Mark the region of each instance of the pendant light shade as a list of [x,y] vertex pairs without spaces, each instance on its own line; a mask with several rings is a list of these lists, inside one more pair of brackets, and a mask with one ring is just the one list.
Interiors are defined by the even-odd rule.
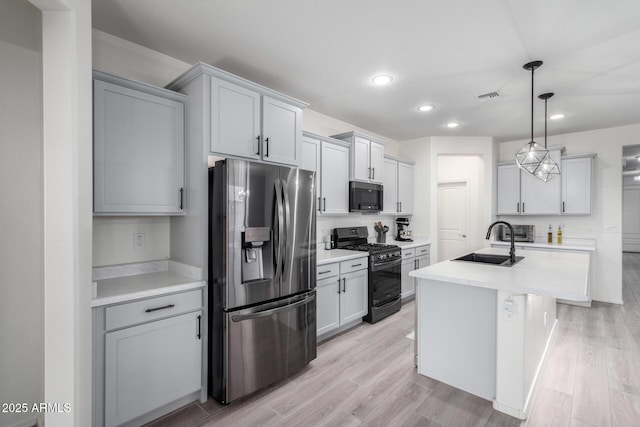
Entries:
[[[558,165],[550,156],[549,152],[547,150],[547,155],[543,159],[540,165],[535,173],[535,176],[545,182],[547,182],[560,174],[560,170]],[[548,99],[552,97],[555,93],[545,93],[538,96],[538,98],[545,101],[545,123],[544,146],[546,150],[547,144],[547,103]]]
[[516,161],[519,167],[534,175],[537,173],[543,161],[549,154],[548,150],[540,144],[533,140],[533,118],[534,106],[533,102],[534,98],[534,71],[542,65],[543,61],[532,61],[523,66],[524,69],[531,71],[531,139],[516,155]]

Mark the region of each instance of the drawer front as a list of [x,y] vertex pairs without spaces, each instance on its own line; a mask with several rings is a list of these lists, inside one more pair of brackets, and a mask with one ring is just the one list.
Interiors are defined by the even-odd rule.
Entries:
[[202,289],[192,291],[163,296],[148,299],[114,306],[107,307],[105,311],[106,321],[105,325],[106,330],[110,330],[140,323],[146,322],[195,310],[202,308]]
[[424,245],[426,246],[420,246],[416,248],[415,249],[415,256],[421,256],[428,255],[430,252],[430,246],[428,245]]
[[340,267],[339,263],[334,263],[332,264],[322,265],[317,267],[317,280],[321,280],[327,278],[338,276]]
[[415,248],[410,248],[406,249],[402,249],[402,259],[406,259],[414,257],[416,253],[415,250]]
[[340,262],[340,274],[345,274],[354,271],[356,271],[368,268],[368,259],[365,257],[347,261]]

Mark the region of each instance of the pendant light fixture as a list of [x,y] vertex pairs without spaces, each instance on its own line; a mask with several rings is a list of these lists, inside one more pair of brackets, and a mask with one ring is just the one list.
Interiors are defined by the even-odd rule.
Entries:
[[[560,174],[560,170],[557,163],[551,157],[548,151],[540,165],[536,171],[535,176],[545,182],[547,182]],[[547,103],[548,99],[555,95],[552,93],[545,93],[538,96],[538,98],[545,101],[545,110],[544,114],[545,120],[544,145],[545,151],[547,148]]]
[[534,141],[533,136],[534,101],[534,71],[542,65],[544,61],[533,61],[523,65],[524,69],[531,71],[531,139],[521,150],[516,153],[516,161],[519,167],[534,175],[535,175],[542,162],[548,154],[548,150],[538,143]]

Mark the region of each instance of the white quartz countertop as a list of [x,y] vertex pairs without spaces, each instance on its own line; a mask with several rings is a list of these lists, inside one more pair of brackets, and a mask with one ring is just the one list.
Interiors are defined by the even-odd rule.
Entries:
[[95,307],[137,299],[139,299],[205,287],[206,282],[191,279],[187,277],[168,271],[163,272],[149,273],[140,275],[109,279],[97,281],[97,297],[92,300],[92,307]]
[[329,250],[320,249],[316,252],[317,264],[318,266],[323,265],[350,260],[368,257],[368,253],[364,251],[359,251],[339,249],[335,249]]
[[[584,251],[595,252],[596,248],[595,243],[589,242],[576,242],[559,244],[555,243],[539,243],[515,242],[515,246],[518,248],[534,248],[552,250],[561,250]],[[492,241],[491,245],[495,246],[506,247],[510,247],[510,242]]]
[[117,303],[195,289],[204,287],[207,283],[200,279],[201,269],[170,261],[160,261],[158,262],[151,262],[94,268],[94,296],[90,307],[97,307]]
[[391,240],[387,239],[387,244],[396,245],[403,249],[408,249],[431,244],[429,240],[425,238],[417,237],[413,237],[413,242]]
[[[574,301],[588,301],[588,285],[590,252],[583,253],[531,250],[524,249],[516,251],[516,256],[524,256],[522,260],[512,267],[505,267],[488,264],[460,261],[445,261],[410,272],[410,276],[418,278],[478,287],[508,291],[518,294],[527,293]],[[508,250],[499,248],[484,248],[473,252],[479,253],[508,255]]]

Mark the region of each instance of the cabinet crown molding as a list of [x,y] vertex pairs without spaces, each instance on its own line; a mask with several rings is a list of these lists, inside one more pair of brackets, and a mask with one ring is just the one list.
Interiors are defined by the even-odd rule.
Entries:
[[265,95],[274,98],[303,109],[309,106],[309,104],[284,94],[251,81],[223,70],[202,62],[198,62],[188,70],[165,86],[167,89],[177,91],[181,89],[197,77],[203,74],[219,78],[242,87],[259,92],[261,95]]
[[399,162],[404,163],[411,165],[415,165],[416,164],[414,161],[408,160],[393,156],[385,154],[383,158]]
[[149,84],[124,78],[94,69],[92,73],[93,79],[107,82],[131,89],[173,100],[182,103],[186,103],[187,96],[169,89],[159,87]]

